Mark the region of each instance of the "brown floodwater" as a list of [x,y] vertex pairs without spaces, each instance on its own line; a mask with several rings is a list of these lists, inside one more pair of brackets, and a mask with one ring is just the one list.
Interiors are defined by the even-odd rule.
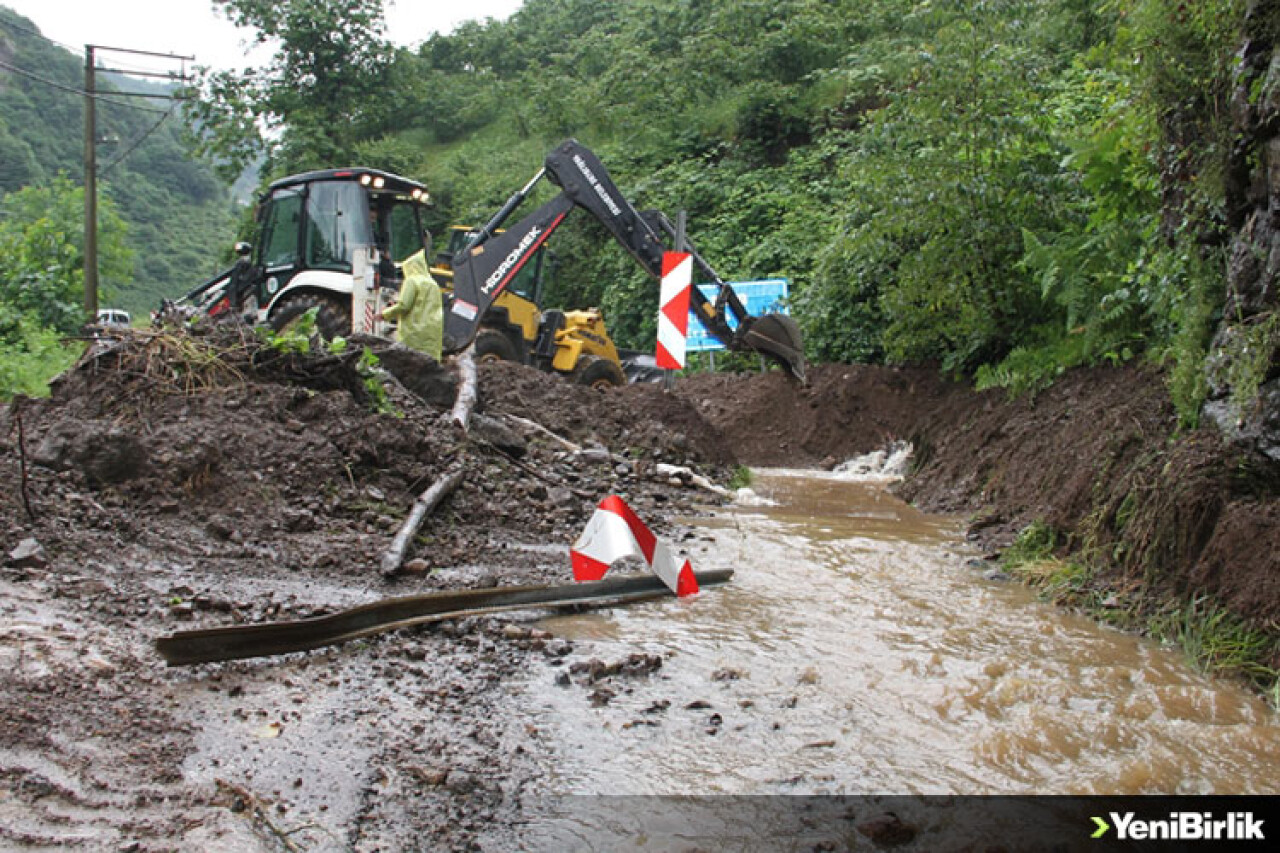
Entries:
[[526,686],[529,711],[563,748],[546,784],[555,794],[1174,794],[1273,794],[1280,791],[1280,719],[1264,701],[1231,683],[1206,677],[1189,666],[1178,652],[1038,602],[1033,592],[1016,583],[991,579],[965,546],[961,520],[923,514],[890,495],[884,483],[817,472],[757,471],[752,489],[772,505],[738,506],[697,522],[695,538],[674,544],[692,559],[695,569],[735,568],[733,581],[695,596],[547,620],[547,627],[608,662],[638,651],[666,656],[657,674],[609,682],[614,695],[590,698],[591,686],[554,686],[542,673]]

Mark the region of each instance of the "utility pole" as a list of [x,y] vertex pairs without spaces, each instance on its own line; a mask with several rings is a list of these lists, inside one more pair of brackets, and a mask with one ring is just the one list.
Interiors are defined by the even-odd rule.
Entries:
[[87,321],[92,322],[96,319],[98,306],[97,199],[95,69],[95,45],[85,45],[85,83],[84,174],[84,308]]
[[[98,95],[96,88],[96,52],[101,51],[156,57],[171,61],[194,61],[194,57],[85,44],[85,73],[84,86],[85,108],[84,147],[84,309],[88,323],[96,320],[98,308],[99,279],[98,275],[97,204],[97,156],[96,102]],[[101,69],[136,76],[160,77],[171,80],[189,81],[185,73],[158,73],[106,68]],[[180,100],[184,98],[145,93],[112,91],[112,97],[138,97],[166,100]]]

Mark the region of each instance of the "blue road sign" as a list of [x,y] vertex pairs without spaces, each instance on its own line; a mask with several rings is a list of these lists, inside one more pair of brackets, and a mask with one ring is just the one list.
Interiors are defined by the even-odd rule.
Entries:
[[[730,286],[746,308],[749,315],[758,316],[767,313],[777,313],[788,314],[787,299],[789,291],[789,280],[781,278],[742,282],[729,282]],[[711,336],[691,308],[686,344],[687,352],[722,350],[726,346]],[[710,284],[696,285],[705,297],[714,301],[718,291],[718,286]],[[739,324],[730,313],[726,312],[726,319],[733,329]]]

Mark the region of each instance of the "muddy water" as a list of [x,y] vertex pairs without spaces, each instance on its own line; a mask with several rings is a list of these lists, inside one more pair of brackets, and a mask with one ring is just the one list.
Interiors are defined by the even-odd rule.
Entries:
[[736,568],[733,582],[695,597],[548,620],[551,631],[588,642],[591,654],[610,662],[637,651],[666,656],[656,675],[614,679],[604,685],[555,686],[541,673],[528,688],[536,723],[563,745],[547,790],[566,794],[1183,793],[1275,793],[1280,790],[1280,722],[1265,703],[1237,688],[1196,674],[1175,652],[1041,604],[1022,586],[987,578],[964,548],[959,521],[923,515],[889,495],[884,484],[813,473],[758,471],[754,489],[775,504],[729,510],[700,525],[695,539],[678,544],[699,568]]

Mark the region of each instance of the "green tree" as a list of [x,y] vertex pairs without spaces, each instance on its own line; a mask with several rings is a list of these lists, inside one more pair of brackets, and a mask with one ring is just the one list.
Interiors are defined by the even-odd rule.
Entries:
[[[20,315],[31,317],[39,326],[65,334],[74,333],[83,322],[83,227],[84,191],[63,174],[44,186],[30,186],[4,196],[0,202],[7,215],[0,219],[0,303]],[[99,272],[105,296],[132,277],[133,255],[126,242],[126,227],[108,195],[99,200]]]
[[277,45],[275,55],[266,67],[241,71],[202,71],[200,86],[201,94],[188,113],[202,143],[202,150],[220,163],[226,176],[236,175],[265,151],[272,165],[288,172],[334,164],[351,156],[353,142],[379,134],[395,100],[386,89],[392,49],[385,39],[381,0],[216,0],[236,26],[254,29],[256,43]]

